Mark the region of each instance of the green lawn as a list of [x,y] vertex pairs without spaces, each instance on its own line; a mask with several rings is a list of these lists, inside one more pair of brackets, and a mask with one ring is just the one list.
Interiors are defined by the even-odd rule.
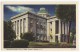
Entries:
[[32,48],[37,48],[44,47],[50,43],[37,42],[29,42],[29,46],[27,47]]
[[51,42],[53,43],[45,42],[29,42],[29,46],[27,47],[32,48],[76,48],[76,46],[74,46],[71,44],[63,44],[65,43],[61,44],[63,43],[57,43],[59,44],[55,43]]

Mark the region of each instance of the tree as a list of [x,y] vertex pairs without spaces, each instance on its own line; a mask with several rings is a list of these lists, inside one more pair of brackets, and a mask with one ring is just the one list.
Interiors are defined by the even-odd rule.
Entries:
[[76,5],[58,5],[56,9],[56,16],[60,19],[62,20],[60,21],[63,21],[67,23],[69,23],[69,29],[68,33],[69,31],[68,38],[68,44],[69,42],[70,37],[69,39],[70,35],[71,22],[74,21],[75,23],[76,19]]
[[12,30],[12,25],[13,25],[11,21],[6,22],[5,20],[4,22],[4,40],[14,40],[16,37],[16,35],[13,29]]
[[73,43],[73,41],[75,38],[76,31],[73,27],[73,29],[71,29],[70,38],[70,43]]
[[22,35],[22,32],[20,37],[22,38],[20,39],[25,39],[29,41],[31,41],[35,40],[34,34],[31,32],[26,32],[28,33],[23,33]]
[[70,36],[70,43],[73,43],[74,38],[74,34],[71,33]]

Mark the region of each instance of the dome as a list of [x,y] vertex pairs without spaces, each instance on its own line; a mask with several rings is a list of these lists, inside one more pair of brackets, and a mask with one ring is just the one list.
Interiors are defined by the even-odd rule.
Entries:
[[46,9],[44,8],[40,8],[39,12],[37,13],[48,13]]

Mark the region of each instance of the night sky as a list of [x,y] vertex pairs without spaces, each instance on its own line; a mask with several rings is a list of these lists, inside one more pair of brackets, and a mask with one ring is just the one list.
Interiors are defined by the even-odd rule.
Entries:
[[29,8],[35,12],[36,14],[38,12],[41,7],[47,8],[46,9],[51,16],[55,15],[55,9],[56,5],[4,5],[4,20],[6,21],[10,20],[11,17],[24,12],[28,10]]
[[[34,10],[31,12],[35,11],[33,12],[37,13],[41,7],[47,8],[46,9],[51,16],[54,16],[55,15],[55,11],[56,5],[4,5],[4,20],[6,21],[10,20],[11,17],[24,12],[31,9],[32,10]],[[71,28],[75,28],[76,26],[74,23],[74,21],[71,26],[73,27]]]

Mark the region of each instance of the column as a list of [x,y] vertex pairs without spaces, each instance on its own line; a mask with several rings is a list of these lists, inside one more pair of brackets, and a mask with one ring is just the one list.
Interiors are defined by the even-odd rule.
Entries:
[[18,24],[19,28],[19,40],[20,38],[20,19],[19,22],[19,26]]
[[17,36],[16,27],[16,20],[15,22],[15,32]]
[[14,30],[16,34],[15,25],[16,25],[14,20]]
[[26,17],[26,23],[25,21],[26,25],[26,32],[28,32],[28,27],[29,29],[28,24],[28,17]]
[[50,34],[49,29],[49,22],[47,22],[47,40],[49,41],[50,40],[49,37],[49,32]]
[[22,20],[22,34],[23,32],[23,18]]
[[17,20],[17,32],[18,40],[20,38],[19,35],[19,20]]
[[55,29],[55,21],[57,20],[53,20],[52,25],[52,34],[53,38],[52,41],[55,42],[55,35],[56,37],[55,31],[56,27]]
[[62,22],[62,34],[64,34],[64,22]]
[[17,32],[17,19],[16,22],[16,39],[18,39]]
[[62,35],[61,30],[61,21],[59,19],[59,34],[58,39],[60,43],[61,41],[61,33]]
[[61,39],[63,43],[64,41],[64,22],[62,20],[62,36]]
[[59,33],[61,36],[61,21],[59,19]]
[[65,26],[65,40],[67,43],[67,37],[68,29],[67,25],[68,27],[68,23],[66,23]]
[[22,33],[22,19],[20,19],[20,33]]
[[65,21],[64,23],[64,36],[65,34]]
[[66,38],[65,37],[65,21],[64,23],[64,32],[63,39],[64,43]]

